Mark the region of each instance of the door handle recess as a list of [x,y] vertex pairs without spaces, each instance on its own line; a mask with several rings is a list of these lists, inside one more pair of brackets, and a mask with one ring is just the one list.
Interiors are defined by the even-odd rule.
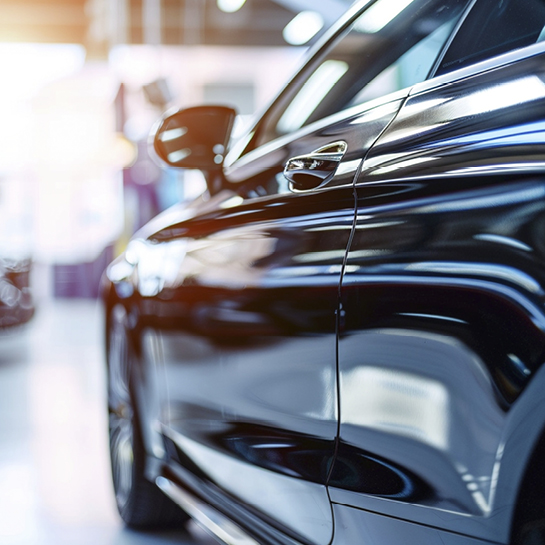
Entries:
[[284,176],[290,181],[290,189],[293,191],[304,191],[314,189],[326,183],[334,176],[335,172],[346,152],[348,146],[346,142],[342,141],[338,141],[327,145],[320,148],[308,155],[304,155],[291,158],[287,162],[284,169]]

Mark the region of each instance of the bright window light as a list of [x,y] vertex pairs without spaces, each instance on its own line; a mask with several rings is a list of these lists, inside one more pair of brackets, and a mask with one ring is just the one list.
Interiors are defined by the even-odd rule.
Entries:
[[279,132],[284,134],[295,130],[303,126],[324,98],[340,79],[348,70],[349,66],[346,62],[337,60],[328,60],[321,64],[304,85],[298,94],[285,111],[277,124],[277,128]]
[[228,13],[232,13],[238,11],[244,5],[246,0],[217,0],[217,5],[219,9],[223,11]]
[[355,24],[355,29],[365,33],[375,33],[381,30],[392,21],[405,9],[411,4],[413,0],[380,0],[366,10],[362,17],[361,16]]
[[85,60],[85,49],[82,45],[70,44],[44,44],[22,43],[1,43],[0,48],[0,70],[3,80],[0,90],[0,99],[3,103],[7,103],[11,100],[20,100],[29,98],[45,85],[55,80],[63,78],[75,73],[82,68]]
[[286,26],[283,31],[283,36],[286,42],[292,45],[302,45],[306,43],[316,35],[324,26],[324,22],[323,18],[319,13],[312,11],[303,11],[294,17]]

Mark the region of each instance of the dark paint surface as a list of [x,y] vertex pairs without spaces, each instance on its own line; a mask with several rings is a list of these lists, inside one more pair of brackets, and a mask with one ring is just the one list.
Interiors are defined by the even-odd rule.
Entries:
[[[356,108],[256,149],[224,170],[229,190],[187,210],[173,209],[142,231],[107,273],[113,285],[110,305],[123,305],[141,376],[141,397],[148,428],[150,457],[176,464],[208,487],[243,506],[298,542],[323,545],[361,542],[438,543],[508,542],[518,491],[534,446],[545,426],[545,324],[544,305],[545,200],[544,161],[545,75],[542,52],[517,62],[508,62],[474,75],[465,73],[447,83],[418,85],[408,95]],[[349,146],[333,180],[317,191],[290,194],[282,166],[289,158],[307,155],[340,139]]]
[[[317,128],[291,140],[286,139],[242,160],[236,170],[226,171],[236,192],[219,195],[189,211],[171,211],[148,226],[130,245],[124,257],[110,268],[110,278],[117,277],[116,292],[132,310],[135,322],[132,329],[147,385],[143,390],[150,428],[158,428],[175,446],[179,460],[190,460],[206,478],[290,532],[295,532],[300,541],[326,545],[332,538],[333,518],[325,484],[332,466],[337,430],[336,365],[336,318],[342,265],[353,222],[354,208],[353,181],[364,154],[395,114],[402,103],[398,99],[354,109],[336,123]],[[288,192],[288,182],[282,173],[287,157],[311,153],[341,136],[346,143],[347,150],[333,178],[323,191],[296,195]],[[149,442],[158,445],[152,433]]]
[[[471,527],[470,520],[485,517],[506,506],[496,502],[495,491],[499,474],[509,411],[543,360],[545,348],[542,277],[538,271],[539,251],[523,233],[542,230],[545,188],[542,183],[520,182],[460,193],[443,205],[436,197],[415,199],[371,209],[364,207],[365,199],[359,199],[359,219],[348,257],[343,293],[344,324],[339,346],[341,382],[341,440],[358,450],[373,453],[402,468],[409,492],[419,479],[427,484],[430,492],[416,499],[409,493],[398,499],[409,502],[403,517],[456,531]],[[392,497],[384,480],[384,490],[376,489],[374,498],[358,495],[349,500],[332,492],[332,498],[380,512],[391,512],[390,505],[382,505],[379,499]],[[429,507],[460,514],[446,522],[434,516]],[[499,524],[480,534],[487,538],[503,538]],[[364,488],[341,486],[346,490],[366,492]],[[441,186],[449,194],[447,181]],[[417,506],[428,507],[423,513]]]
[[[408,504],[393,506],[387,479],[370,494],[365,484],[375,476],[372,468],[346,483],[335,483],[336,465],[332,481],[331,500],[454,531],[503,542],[508,539],[510,518],[503,515],[512,508],[513,496],[503,495],[502,482],[514,469],[503,462],[512,428],[511,407],[535,403],[522,393],[545,359],[544,258],[545,184],[538,174],[543,168],[541,153],[545,100],[541,56],[411,96],[365,161],[358,184],[357,223],[348,255],[342,290],[343,322],[339,344],[341,443],[350,445],[354,461],[360,452],[381,457],[403,476],[405,494],[395,499]],[[423,481],[427,492],[416,497],[411,490],[421,490]],[[537,417],[534,424],[541,430],[544,421]]]
[[[519,173],[542,173],[545,169],[544,155],[545,137],[545,54],[537,53],[517,63],[511,63],[434,87],[429,81],[415,87],[400,113],[378,140],[366,160],[361,181],[440,176],[460,176],[462,185],[473,184],[482,176],[497,174],[507,176]],[[487,183],[484,179],[477,184]]]
[[[310,543],[327,543],[332,537],[332,514],[325,484],[332,463],[337,429],[336,408],[336,319],[341,265],[353,219],[353,194],[350,186],[301,197],[284,195],[217,212],[214,223],[202,218],[184,223],[185,237],[166,239],[164,230],[148,241],[134,242],[127,252],[155,253],[157,266],[151,271],[136,267],[137,291],[127,302],[136,306],[138,318],[135,330],[143,342],[142,361],[146,369],[156,368],[165,386],[156,418],[181,455],[180,460],[190,458],[202,474],[236,498],[255,508]],[[177,262],[170,276],[169,267],[175,258]],[[208,226],[215,226],[214,233],[205,233]]]

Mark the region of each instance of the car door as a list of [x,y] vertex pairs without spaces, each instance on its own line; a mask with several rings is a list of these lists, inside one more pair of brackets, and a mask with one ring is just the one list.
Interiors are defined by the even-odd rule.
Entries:
[[162,289],[143,306],[147,354],[165,369],[167,397],[159,419],[176,463],[218,487],[237,504],[257,514],[299,541],[326,545],[332,538],[333,520],[326,484],[335,451],[338,417],[336,366],[339,285],[355,211],[353,183],[366,152],[394,118],[413,83],[425,77],[463,10],[465,1],[414,1],[395,25],[362,32],[363,25],[378,24],[360,3],[326,38],[302,72],[289,85],[258,124],[228,154],[225,170],[227,198],[213,197],[219,203],[207,212],[156,233],[150,240],[155,252],[177,256],[178,264],[170,271],[162,271]]
[[486,2],[477,2],[438,68],[438,77],[414,87],[406,103],[366,157],[357,184],[357,218],[342,285],[343,321],[339,344],[340,394],[340,450],[330,482],[332,502],[359,509],[336,509],[340,528],[346,527],[347,518],[371,529],[383,525],[376,513],[423,524],[427,527],[504,543],[509,542],[517,495],[525,464],[544,425],[530,380],[537,375],[545,352],[544,279],[543,272],[544,173],[545,49],[538,41],[545,22],[545,10],[542,2],[506,2],[494,12]]
[[[154,235],[154,246],[181,250],[180,265],[170,284],[166,284],[150,309],[147,345],[155,347],[152,358],[160,358],[167,377],[168,402],[162,418],[163,430],[176,451],[179,462],[190,459],[206,477],[236,501],[278,525],[283,532],[305,542],[327,544],[332,537],[333,521],[325,484],[333,456],[337,429],[336,370],[336,315],[342,266],[354,217],[353,181],[364,151],[394,115],[401,103],[395,99],[319,127],[281,144],[229,171],[244,194],[232,192],[213,210]],[[297,169],[292,183],[282,174],[287,158],[300,156],[306,150],[309,158],[327,157],[339,162],[332,177],[317,189],[286,191],[280,188],[299,182]],[[271,186],[279,188],[268,195]]]

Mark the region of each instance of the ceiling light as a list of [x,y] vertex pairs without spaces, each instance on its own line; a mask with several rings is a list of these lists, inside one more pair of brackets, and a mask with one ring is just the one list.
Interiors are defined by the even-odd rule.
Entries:
[[246,0],[217,0],[217,5],[220,10],[230,13],[238,11],[244,5]]
[[286,26],[283,31],[283,36],[286,42],[292,45],[302,45],[306,43],[311,39],[323,28],[324,24],[323,18],[319,13],[312,11],[303,11],[294,17]]

